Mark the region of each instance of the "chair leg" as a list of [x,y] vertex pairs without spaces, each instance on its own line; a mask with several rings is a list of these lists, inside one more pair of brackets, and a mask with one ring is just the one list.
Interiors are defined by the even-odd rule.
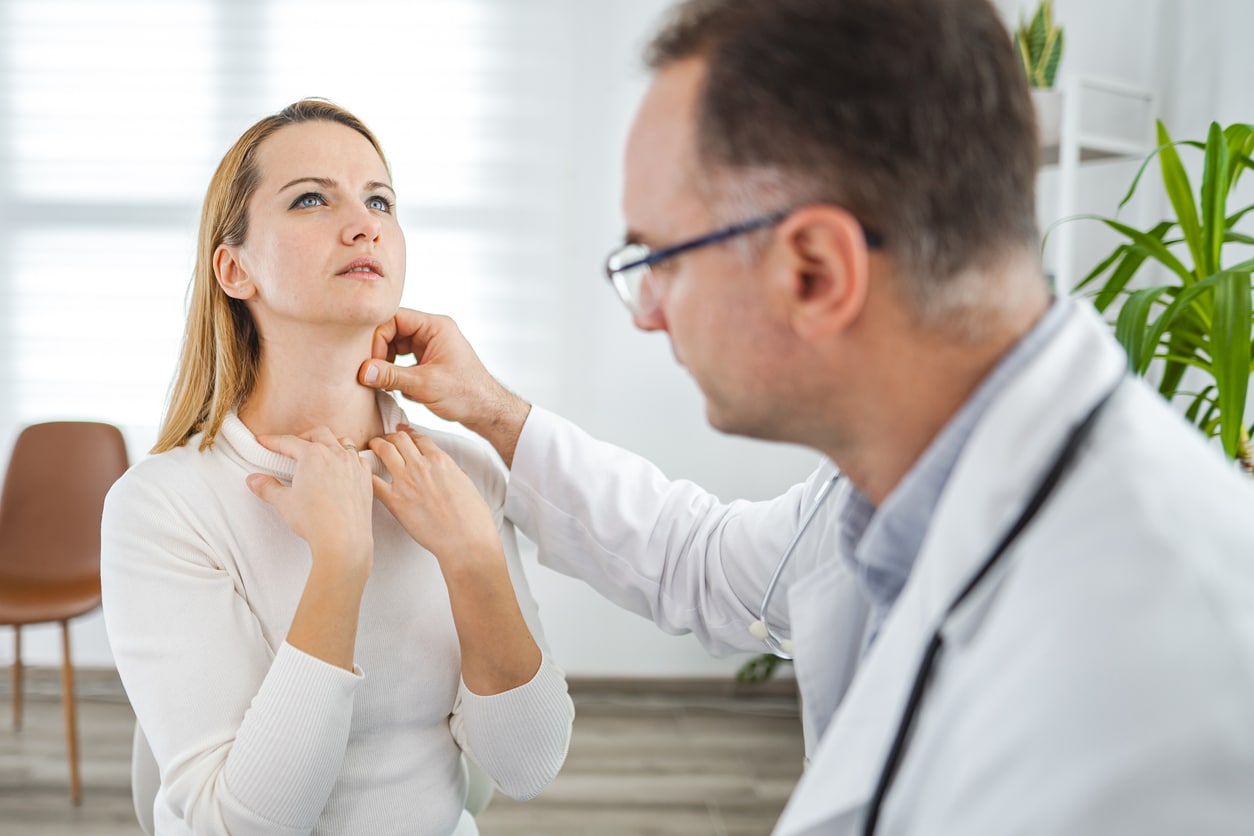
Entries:
[[71,800],[76,805],[81,804],[81,789],[79,771],[78,738],[77,732],[73,669],[71,661],[69,626],[69,621],[61,621],[63,652],[62,675],[63,705],[65,717],[68,759],[69,763]]
[[12,670],[12,695],[13,727],[16,731],[22,728],[23,711],[23,670],[21,640],[21,625],[13,625],[14,633],[14,658]]

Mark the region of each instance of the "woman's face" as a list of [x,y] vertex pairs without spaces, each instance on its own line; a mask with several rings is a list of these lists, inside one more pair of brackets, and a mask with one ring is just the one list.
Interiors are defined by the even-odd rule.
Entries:
[[392,317],[399,305],[405,274],[405,242],[395,214],[395,198],[386,167],[367,138],[343,125],[326,120],[285,126],[264,140],[256,151],[260,182],[249,202],[246,239],[241,246],[220,245],[214,259],[215,274],[229,296],[245,299],[263,338],[275,339],[286,324],[320,324],[371,328]]

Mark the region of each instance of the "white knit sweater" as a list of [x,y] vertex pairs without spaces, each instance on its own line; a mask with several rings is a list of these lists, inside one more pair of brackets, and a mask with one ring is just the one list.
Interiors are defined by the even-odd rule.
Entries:
[[[474,834],[473,822],[462,813],[467,785],[460,754],[467,753],[504,793],[519,799],[532,797],[553,779],[565,758],[574,713],[563,675],[549,660],[535,605],[520,567],[512,524],[504,520],[505,470],[489,449],[469,439],[429,430],[429,434],[470,476],[493,508],[522,612],[546,658],[532,681],[513,690],[489,697],[472,694],[460,679],[460,652],[446,587],[435,557],[415,543],[379,501],[374,506],[375,562],[363,595],[353,674],[310,656],[284,642],[310,567],[309,548],[244,482],[250,472],[268,473],[289,484],[295,461],[264,449],[233,413],[210,450],[200,453],[198,435],[182,447],[138,462],[114,487],[106,500],[102,533],[102,578],[105,620],[121,679],[161,770],[161,786],[154,808],[157,834]],[[380,413],[389,432],[405,417],[391,396],[380,395]],[[370,451],[363,452],[379,475],[386,471]]]

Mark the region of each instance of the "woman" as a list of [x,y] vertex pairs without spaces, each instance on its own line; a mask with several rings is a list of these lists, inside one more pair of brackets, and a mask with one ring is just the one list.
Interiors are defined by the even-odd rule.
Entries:
[[396,402],[355,382],[376,326],[394,316],[401,296],[406,260],[387,163],[373,134],[351,114],[322,100],[303,100],[255,124],[232,146],[212,179],[204,205],[185,344],[155,455],[134,467],[109,493],[103,521],[102,577],[105,616],[117,667],[162,775],[154,812],[157,833],[343,833],[474,834],[474,822],[463,810],[466,786],[463,751],[507,794],[532,797],[553,778],[565,757],[573,713],[562,674],[545,656],[536,610],[519,565],[512,526],[503,519],[504,471],[485,448],[458,436],[410,431]]

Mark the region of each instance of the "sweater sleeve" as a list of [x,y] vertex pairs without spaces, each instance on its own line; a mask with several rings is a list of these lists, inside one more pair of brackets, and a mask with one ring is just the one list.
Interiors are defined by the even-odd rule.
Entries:
[[139,466],[117,483],[106,500],[102,525],[102,584],[105,621],[119,673],[160,769],[164,800],[194,833],[292,834],[309,832],[318,820],[338,776],[349,733],[354,695],[361,676],[325,663],[284,643],[273,651],[235,578],[215,558],[215,544],[189,500],[164,487],[189,477],[151,461],[154,471]]
[[518,687],[495,695],[477,695],[461,681],[449,725],[459,745],[505,794],[520,801],[534,797],[555,778],[563,764],[568,750],[575,713],[563,672],[552,660],[535,601],[522,566],[514,524],[503,515],[507,474],[498,457],[476,442],[446,436],[437,439],[479,486],[493,513],[503,546],[507,568],[524,621],[542,653],[541,665],[530,681]]
[[459,743],[504,793],[520,801],[534,797],[555,778],[565,761],[572,732],[574,710],[563,671],[552,661],[540,621],[538,607],[531,593],[521,564],[514,525],[501,516],[499,526],[509,571],[524,618],[543,655],[541,665],[531,680],[523,685],[500,694],[485,696],[475,694],[461,681],[454,711],[455,724],[462,727]]

